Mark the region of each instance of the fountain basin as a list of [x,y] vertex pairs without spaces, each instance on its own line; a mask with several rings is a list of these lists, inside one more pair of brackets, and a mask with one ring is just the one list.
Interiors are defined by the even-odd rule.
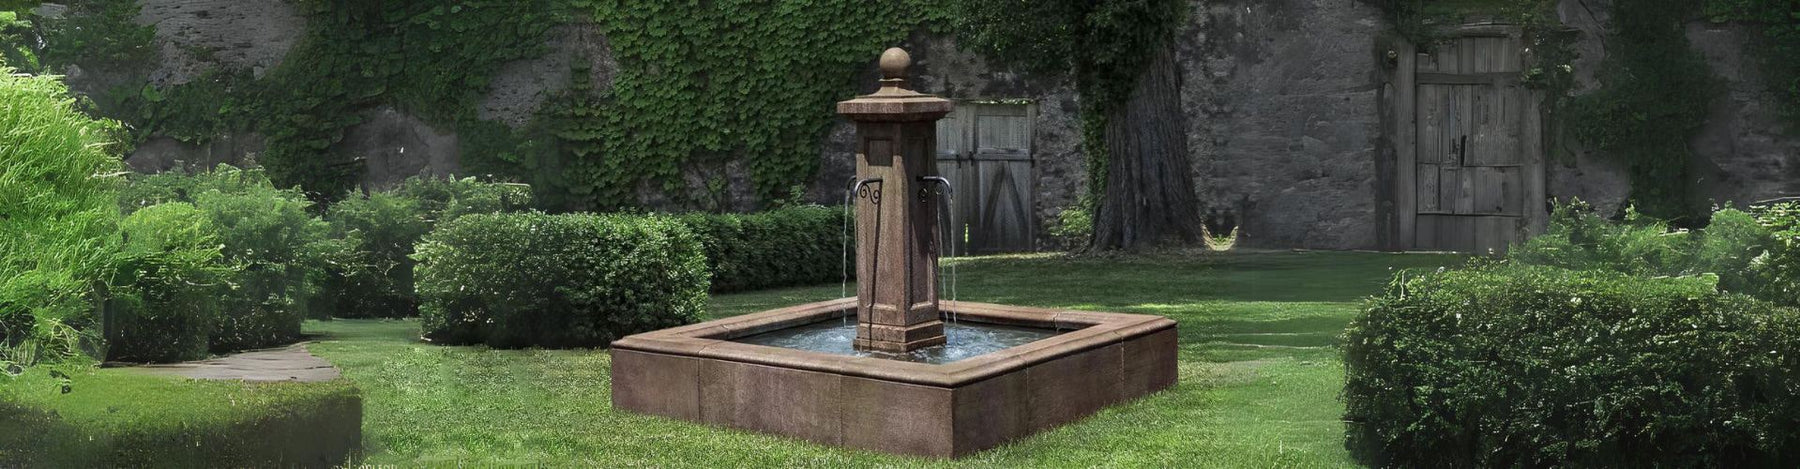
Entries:
[[1045,329],[1056,332],[1023,344],[936,364],[745,343],[740,341],[782,330],[840,321],[855,310],[856,298],[846,298],[745,315],[625,337],[612,344],[612,403],[616,409],[795,437],[826,444],[929,457],[959,457],[1083,418],[1105,407],[1167,388],[1176,383],[1176,323],[1160,316],[1060,310],[948,301],[939,303],[945,319],[1005,327]]

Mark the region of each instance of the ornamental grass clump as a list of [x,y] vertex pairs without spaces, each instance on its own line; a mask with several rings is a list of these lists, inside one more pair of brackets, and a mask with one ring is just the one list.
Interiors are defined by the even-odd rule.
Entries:
[[119,127],[110,121],[98,120],[79,112],[65,85],[53,77],[15,74],[15,70],[0,65],[0,333],[0,365],[54,361],[81,356],[96,324],[94,313],[103,278],[117,257],[119,212],[115,204],[123,166],[114,154]]
[[1644,277],[1605,271],[1579,271],[1501,262],[1462,270],[1401,275],[1354,320],[1345,334],[1347,447],[1366,464],[1407,467],[1792,467],[1800,455],[1800,367],[1800,312],[1715,288],[1716,276]]
[[668,217],[618,215],[517,213],[468,215],[446,223],[428,235],[417,249],[417,289],[421,300],[422,334],[426,340],[441,344],[485,344],[500,348],[539,347],[558,348],[603,346],[625,335],[690,323],[698,320],[707,297],[708,282],[704,252],[699,240],[681,223]]

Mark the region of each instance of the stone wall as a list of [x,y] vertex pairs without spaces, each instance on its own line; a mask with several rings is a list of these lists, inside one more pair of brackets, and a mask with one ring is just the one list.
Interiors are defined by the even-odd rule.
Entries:
[[1193,21],[1181,37],[1181,60],[1186,71],[1183,94],[1198,194],[1210,216],[1239,219],[1240,242],[1247,246],[1334,249],[1373,249],[1377,244],[1375,145],[1381,134],[1377,104],[1376,37],[1386,28],[1380,11],[1358,0],[1215,0],[1194,2]]
[[[1189,23],[1177,37],[1191,158],[1203,218],[1221,225],[1241,227],[1244,246],[1279,248],[1362,249],[1378,247],[1379,169],[1375,150],[1380,134],[1376,96],[1377,38],[1391,29],[1378,10],[1359,0],[1191,0]],[[1744,26],[1689,23],[1688,36],[1728,89],[1712,107],[1712,118],[1693,144],[1700,183],[1708,200],[1747,202],[1800,193],[1800,143],[1775,117],[1773,102],[1746,44],[1757,32]],[[1026,98],[1036,102],[1033,185],[1040,248],[1058,247],[1044,230],[1083,192],[1087,177],[1080,148],[1079,99],[1066,79],[1021,76],[957,48],[954,39],[918,34],[901,44],[914,54],[915,89],[963,100]],[[285,0],[143,0],[139,23],[155,26],[162,62],[151,78],[163,85],[183,83],[210,67],[247,68],[258,74],[279,65],[304,32],[305,19]],[[590,25],[572,25],[553,32],[548,55],[502,66],[478,112],[480,117],[519,127],[550,97],[570,86],[566,71],[574,61],[589,61],[594,86],[608,87],[617,68],[606,40]],[[348,133],[338,150],[363,157],[369,166],[366,187],[386,187],[412,174],[454,174],[460,156],[455,133],[392,109],[376,109]],[[1611,213],[1628,195],[1628,182],[1620,162],[1562,138],[1549,156],[1547,194],[1562,199],[1580,197]],[[262,147],[261,135],[228,135],[202,146],[161,138],[142,143],[128,161],[133,168],[150,172],[174,167],[253,162]],[[1578,31],[1575,94],[1598,88],[1594,75],[1606,53],[1607,0],[1561,0],[1556,11],[1563,22]],[[726,209],[745,210],[757,208],[742,164],[697,162],[683,170],[690,186],[702,188],[722,175],[729,183],[724,194],[694,193],[677,203],[648,188],[638,191],[645,204],[665,208],[707,199]],[[807,195],[818,203],[838,204],[853,169],[853,128],[841,121],[821,139],[822,168]],[[85,76],[73,69],[71,82],[91,82],[90,90],[105,90],[108,77]],[[860,85],[865,93],[875,88],[874,56]]]
[[1687,37],[1706,60],[1725,90],[1712,104],[1706,124],[1690,145],[1696,157],[1701,194],[1712,204],[1734,201],[1740,205],[1781,197],[1800,196],[1800,129],[1789,130],[1779,118],[1776,107],[1780,97],[1769,89],[1749,43],[1760,33],[1760,28],[1732,24],[1720,25],[1693,21],[1687,25]]

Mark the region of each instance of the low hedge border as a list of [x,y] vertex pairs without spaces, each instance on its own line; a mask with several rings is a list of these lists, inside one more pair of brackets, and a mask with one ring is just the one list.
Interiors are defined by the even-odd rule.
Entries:
[[1603,271],[1574,271],[1551,267],[1496,263],[1464,270],[1401,276],[1350,325],[1345,337],[1347,447],[1366,464],[1405,467],[1791,467],[1800,460],[1800,377],[1800,311],[1717,290],[1715,276],[1650,278]]
[[201,381],[142,374],[129,369],[87,369],[70,373],[67,393],[61,392],[63,382],[42,368],[33,368],[18,376],[0,375],[0,467],[337,467],[360,458],[362,405],[361,392],[345,380],[317,383],[247,383],[236,381]]
[[[800,206],[748,214],[688,214],[679,217],[700,239],[705,249],[712,290],[720,293],[794,286],[812,285],[842,280],[845,273],[846,215],[841,207]],[[854,240],[847,245],[854,256]]]
[[422,335],[431,342],[445,344],[481,343],[502,348],[538,346],[556,348],[602,346],[626,335],[690,323],[698,319],[706,301],[708,282],[701,243],[686,226],[669,217],[616,215],[516,213],[468,215],[441,225],[421,242],[415,255],[417,290],[421,299]]

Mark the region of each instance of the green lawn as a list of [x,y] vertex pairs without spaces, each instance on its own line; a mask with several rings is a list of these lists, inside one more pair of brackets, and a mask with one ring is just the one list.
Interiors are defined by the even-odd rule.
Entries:
[[[1050,255],[975,258],[958,261],[959,299],[1024,305],[1159,314],[1180,321],[1180,384],[1171,390],[1104,411],[1083,421],[954,462],[958,465],[1033,467],[1052,466],[1336,467],[1353,465],[1342,447],[1341,402],[1342,367],[1335,343],[1363,297],[1378,292],[1396,269],[1459,264],[1461,257],[1417,254],[1279,252],[1145,259],[1073,259]],[[608,466],[915,466],[951,464],[821,446],[792,439],[613,411],[610,406],[609,358],[605,350],[493,350],[482,347],[440,347],[417,342],[417,321],[340,320],[307,323],[307,332],[321,335],[311,350],[338,365],[365,393],[364,431],[369,463],[439,463]],[[839,296],[839,284],[713,297],[712,316],[723,317]]]

